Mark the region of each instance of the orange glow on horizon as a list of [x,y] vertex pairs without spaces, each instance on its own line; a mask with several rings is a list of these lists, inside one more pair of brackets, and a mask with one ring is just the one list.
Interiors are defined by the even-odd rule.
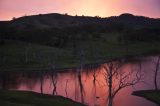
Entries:
[[36,0],[0,0],[0,20],[9,20],[13,18],[14,17],[20,17],[26,15],[42,14],[51,13],[63,13],[61,14],[67,13],[71,15],[75,15],[96,16],[106,17],[111,16],[119,15],[123,13],[131,13],[137,15],[141,15],[158,18],[160,17],[160,12],[159,14],[160,8],[160,1],[158,0],[145,0],[145,2],[144,4],[144,0],[46,0],[42,1]]

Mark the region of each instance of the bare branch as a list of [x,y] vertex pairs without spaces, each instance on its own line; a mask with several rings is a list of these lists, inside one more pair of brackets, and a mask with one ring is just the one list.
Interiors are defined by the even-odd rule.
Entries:
[[[109,106],[111,106],[112,103],[114,98],[118,92],[124,88],[128,87],[129,86],[133,86],[142,81],[143,75],[142,73],[141,75],[141,63],[138,64],[139,68],[139,69],[135,71],[136,70],[132,70],[128,71],[130,70],[125,71],[122,69],[123,63],[120,61],[116,61],[118,62],[113,62],[107,63],[103,65],[104,70],[103,74],[107,84],[108,84],[109,92]],[[115,82],[112,81],[116,80],[115,81]]]

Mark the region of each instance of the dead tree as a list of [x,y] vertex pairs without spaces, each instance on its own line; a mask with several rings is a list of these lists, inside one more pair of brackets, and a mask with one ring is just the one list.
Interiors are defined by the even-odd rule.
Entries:
[[53,93],[51,94],[56,95],[57,95],[57,81],[58,83],[57,79],[58,75],[57,77],[57,73],[52,73],[51,77],[53,86],[54,87],[53,89]]
[[58,75],[56,71],[56,66],[54,62],[52,60],[51,62],[51,67],[52,71],[50,75],[51,75],[52,85],[53,83],[53,92],[52,93],[53,95],[57,95],[57,85],[58,79],[57,81]]
[[97,78],[96,80],[98,73],[95,73],[98,71],[95,69],[93,69],[93,89],[94,101],[94,105],[97,106],[97,97],[98,99],[97,95],[96,82],[98,82]]
[[81,102],[84,103],[84,90],[82,80],[82,74],[81,76],[84,64],[84,52],[81,48],[80,55],[80,66],[78,70],[77,68],[77,72],[78,82],[80,90],[81,98]]
[[109,91],[108,100],[108,106],[113,106],[113,100],[118,92],[124,88],[129,87],[127,86],[132,86],[138,83],[142,80],[142,75],[140,74],[141,66],[142,65],[138,65],[140,66],[139,70],[133,71],[133,70],[126,72],[122,70],[121,69],[122,65],[123,67],[123,62],[117,61],[119,62],[113,62],[107,63],[103,65],[104,69],[104,72],[103,73],[105,77],[106,82],[108,86]]
[[66,81],[65,88],[66,97],[68,97],[67,86],[68,88],[68,80],[69,82],[68,78]]
[[160,56],[158,56],[158,58],[156,62],[154,62],[155,66],[154,75],[154,82],[155,90],[156,90],[160,89],[158,87],[157,80],[159,68],[160,60]]
[[41,94],[43,94],[43,85],[44,75],[43,77],[44,73],[42,72],[40,72],[40,86]]

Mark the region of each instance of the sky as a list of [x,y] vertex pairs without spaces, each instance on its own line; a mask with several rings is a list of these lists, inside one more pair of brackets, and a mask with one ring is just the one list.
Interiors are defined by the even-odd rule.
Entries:
[[99,16],[104,17],[115,16],[119,15],[123,13],[131,13],[135,15],[141,15],[150,17],[155,18],[160,18],[160,0],[0,0],[0,20],[10,20],[14,17],[19,17],[27,15],[43,14],[50,13],[59,13],[63,14],[67,13],[70,15],[76,15],[95,16]]

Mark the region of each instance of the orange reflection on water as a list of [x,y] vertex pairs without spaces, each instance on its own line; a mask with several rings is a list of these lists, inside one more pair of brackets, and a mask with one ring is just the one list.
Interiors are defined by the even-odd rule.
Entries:
[[[107,97],[108,99],[108,89],[106,81],[104,78],[103,72],[103,68],[100,68],[96,70],[83,71],[80,75],[77,71],[74,70],[61,73],[57,73],[57,77],[53,80],[57,80],[56,87],[56,94],[59,95],[72,99],[79,102],[82,102],[89,105],[90,106],[96,106],[94,105],[102,106],[106,106],[107,102],[108,102]],[[21,75],[19,71],[18,74],[7,75],[9,80],[6,84],[6,88],[8,89],[12,89],[25,90],[38,92],[40,93],[43,89],[43,93],[52,95],[54,90],[52,75],[56,73],[51,72],[43,73],[43,78],[40,77],[42,73],[31,72],[33,73],[22,73]],[[149,89],[153,88],[152,77],[147,77],[148,75],[151,76],[154,65],[149,62],[143,62],[142,65],[142,70],[145,71],[146,77],[145,76],[145,81],[149,83],[148,85],[141,83],[140,83],[133,87],[128,87],[120,91],[116,96],[114,100],[114,106],[156,106],[156,105],[142,98],[136,97],[137,96],[132,96],[131,94],[134,90],[138,90]],[[123,64],[122,70],[126,72],[132,69],[136,69],[136,65],[133,63]],[[116,79],[112,79],[114,80],[114,86],[118,83]],[[96,77],[96,79],[94,79],[94,74]]]

